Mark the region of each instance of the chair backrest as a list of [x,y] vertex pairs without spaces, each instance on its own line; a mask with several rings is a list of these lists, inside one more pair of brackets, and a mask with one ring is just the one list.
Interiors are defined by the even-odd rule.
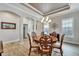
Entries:
[[44,35],[44,31],[42,31],[41,34],[42,37]]
[[37,38],[37,36],[35,32],[32,32],[31,35],[33,40]]
[[29,43],[30,47],[32,46],[31,43],[31,39],[29,33],[27,33],[28,39],[29,39]]
[[32,31],[31,36],[37,36],[35,32],[33,32]]
[[61,38],[60,47],[62,47],[63,42],[65,34],[62,34]]
[[50,35],[57,37],[57,33],[55,32],[54,32]]
[[57,34],[58,41],[60,41],[60,34]]
[[3,43],[4,42],[0,41],[0,53],[4,52],[3,51]]
[[52,38],[49,36],[44,36],[40,38],[40,45],[41,49],[46,49],[44,50],[49,49],[50,49],[51,52],[52,48]]

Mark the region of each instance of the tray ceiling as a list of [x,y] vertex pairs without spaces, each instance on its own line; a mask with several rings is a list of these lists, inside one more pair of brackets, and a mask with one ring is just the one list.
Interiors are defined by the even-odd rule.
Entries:
[[[59,12],[55,10],[59,10],[60,9],[62,10],[62,9],[65,10],[65,9],[62,8],[66,7],[66,9],[69,9],[69,4],[68,3],[29,3],[29,5],[41,12],[40,14],[42,13],[42,15],[48,15],[52,13]],[[54,11],[55,11],[55,12]]]

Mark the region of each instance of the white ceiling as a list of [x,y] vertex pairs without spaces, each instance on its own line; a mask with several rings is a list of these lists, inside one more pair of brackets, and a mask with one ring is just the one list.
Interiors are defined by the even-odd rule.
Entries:
[[70,8],[70,9],[62,11],[63,12],[60,12],[49,15],[51,17],[59,16],[71,13],[75,12],[79,12],[79,3],[71,3],[69,4]]
[[[69,4],[67,3],[30,3],[28,4],[42,13],[42,15],[48,15],[49,13],[59,9],[63,8],[68,6],[68,10],[69,8]],[[56,12],[57,12],[58,11],[56,11]]]
[[[30,6],[29,7],[32,7],[32,10],[34,10],[37,11],[39,14],[44,15],[44,14],[48,14],[46,16],[49,16],[50,19],[52,20],[53,18],[55,18],[56,16],[60,16],[65,14],[68,14],[73,12],[79,12],[79,3],[63,3],[63,4],[62,3],[40,3],[40,4],[39,3],[31,3],[31,4],[29,4]],[[68,7],[65,7],[69,9],[63,9],[64,7],[63,6],[67,6],[68,5]],[[63,9],[63,10],[60,10],[58,11],[58,9]],[[52,7],[54,7],[52,8]],[[28,5],[28,4],[27,5]],[[69,8],[70,7],[70,8]]]
[[[13,4],[12,3],[2,3],[0,4],[0,11],[10,11],[15,13],[21,16],[21,17],[28,17],[28,18],[33,18],[36,19],[37,21],[38,19],[41,20],[43,16],[39,14],[39,12],[35,12],[35,11],[38,11],[36,10],[34,11],[32,8],[28,8],[28,6],[27,6],[28,4],[26,3],[26,4],[24,3],[23,4],[20,4],[20,3],[13,3]],[[61,12],[53,13],[47,16],[53,17],[58,15],[59,16],[59,15],[63,15],[68,13],[71,13],[71,12],[76,12],[76,11],[79,11],[79,4],[78,3],[71,3],[71,4],[69,4],[70,5],[70,9],[69,9],[65,11],[65,10]],[[53,7],[55,8],[59,8],[57,6],[55,6],[57,3],[54,5],[54,3],[51,4],[46,4],[50,6],[50,5],[54,5]],[[53,10],[55,10],[49,7],[48,7],[48,10],[49,10],[49,8]],[[46,10],[44,9],[42,12],[40,11],[42,13],[43,12],[44,13],[43,11]],[[42,6],[38,7],[41,8]],[[43,9],[45,5],[43,6]],[[45,12],[48,12],[48,11],[45,11]],[[25,4],[25,6],[23,4]],[[63,5],[63,4],[62,5]],[[52,6],[51,6],[52,7]]]

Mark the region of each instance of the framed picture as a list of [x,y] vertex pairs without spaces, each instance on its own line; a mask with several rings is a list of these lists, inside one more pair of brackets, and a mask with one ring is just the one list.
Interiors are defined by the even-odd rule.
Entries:
[[6,22],[1,22],[1,29],[16,29],[16,23],[12,23]]

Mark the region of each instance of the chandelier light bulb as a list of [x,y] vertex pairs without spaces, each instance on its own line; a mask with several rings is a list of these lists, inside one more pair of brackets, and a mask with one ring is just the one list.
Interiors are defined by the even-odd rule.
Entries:
[[50,23],[52,21],[50,20],[47,22]]
[[44,20],[44,16],[41,21],[42,23]]
[[48,18],[47,16],[46,21],[48,21],[49,17]]

